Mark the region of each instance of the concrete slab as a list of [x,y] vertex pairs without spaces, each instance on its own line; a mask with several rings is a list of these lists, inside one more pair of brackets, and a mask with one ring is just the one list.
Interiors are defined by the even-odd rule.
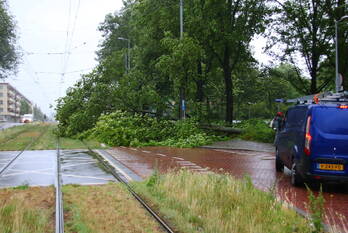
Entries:
[[0,170],[13,158],[20,152],[18,151],[0,151]]
[[[43,186],[54,185],[55,181],[57,160],[56,162],[57,151],[53,150],[43,150],[39,151],[26,151],[18,157],[13,164],[12,163],[0,177],[0,188],[20,186],[20,185],[39,186]],[[82,185],[99,184],[104,184],[113,181],[117,181],[111,175],[101,169],[97,160],[87,153],[89,151],[63,150],[61,153],[62,184],[78,184]],[[15,156],[19,152],[0,152],[0,167],[3,166]]]
[[99,184],[104,184],[113,181],[117,181],[113,176],[102,169],[97,159],[93,158],[88,152],[83,150],[79,151],[73,150],[75,151],[62,151],[61,154],[62,161],[61,162],[62,176],[63,184],[78,184],[82,185]]

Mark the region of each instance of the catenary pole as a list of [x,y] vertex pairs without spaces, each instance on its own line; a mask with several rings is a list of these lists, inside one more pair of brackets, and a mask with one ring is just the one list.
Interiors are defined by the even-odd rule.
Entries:
[[[186,111],[185,94],[185,90],[183,86],[181,86],[180,89],[180,100],[181,116],[179,116],[183,119],[185,119],[186,115]],[[180,0],[180,38],[182,41],[183,37],[184,28],[183,17],[183,0]]]

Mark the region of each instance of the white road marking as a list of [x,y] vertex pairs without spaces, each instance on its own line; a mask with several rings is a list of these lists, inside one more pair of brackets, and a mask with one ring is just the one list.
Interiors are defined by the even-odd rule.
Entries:
[[183,158],[177,157],[171,157],[179,160],[185,160]]
[[102,183],[82,183],[84,182],[77,184],[78,185],[83,185],[85,186],[92,185],[90,186],[95,185],[104,185],[105,183],[106,182]]
[[202,168],[192,168],[189,170],[202,171],[208,171],[208,169]]
[[232,154],[243,155],[247,155],[256,156],[260,154],[261,153],[255,152],[251,152],[253,151],[248,152],[238,151],[230,150],[232,151],[220,149],[214,149],[214,151],[223,152]]
[[195,169],[204,169],[200,166],[196,165],[191,165],[187,167],[190,167],[188,168]]
[[50,168],[36,169],[32,170],[28,170],[14,169],[13,170],[12,168],[8,170],[11,171],[19,172],[32,171],[46,171],[56,169],[52,167]]
[[4,175],[1,177],[6,177],[19,175],[30,174],[36,174],[45,175],[49,175],[53,176],[55,174],[51,173],[44,172],[34,171],[22,171],[24,172],[11,173]]
[[131,150],[136,151],[138,150],[135,148],[130,148]]
[[89,164],[93,164],[97,163],[95,160],[94,162],[90,162],[84,163],[73,164],[62,166],[63,170],[65,168],[77,166],[85,165]]
[[168,156],[167,155],[161,154],[162,153],[157,153],[157,155],[164,157]]
[[4,162],[9,161],[12,159],[10,158],[2,158],[4,159],[0,159],[0,161],[6,161]]
[[93,179],[100,180],[110,181],[114,181],[116,179],[102,178],[90,176],[82,176],[70,174],[65,174],[63,173],[60,175],[68,177],[83,178]]
[[143,150],[142,152],[146,153],[150,153],[152,152]]
[[69,159],[69,162],[75,162],[78,161],[76,162],[84,161],[82,162],[96,161],[95,159],[86,159],[88,158],[84,159],[80,158],[82,159]]
[[188,161],[178,161],[176,162],[182,165],[197,165],[195,163]]
[[119,146],[124,149],[127,147],[123,146]]

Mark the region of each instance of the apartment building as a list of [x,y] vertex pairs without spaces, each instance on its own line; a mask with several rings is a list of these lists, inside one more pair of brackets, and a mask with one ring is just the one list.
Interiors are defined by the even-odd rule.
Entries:
[[12,86],[8,83],[0,83],[0,121],[4,121],[19,122],[20,120],[20,110],[21,102],[22,100],[26,102],[32,107],[32,103],[18,91]]

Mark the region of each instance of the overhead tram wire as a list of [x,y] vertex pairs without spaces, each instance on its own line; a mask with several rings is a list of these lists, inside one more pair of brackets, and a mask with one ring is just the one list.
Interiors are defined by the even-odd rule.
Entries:
[[75,33],[76,25],[79,13],[80,5],[80,0],[78,0],[77,8],[76,8],[74,20],[73,24],[70,38],[67,41],[67,47],[68,45],[66,52],[65,62],[63,66],[63,70],[62,74],[65,74],[68,64],[72,48],[73,41],[74,37],[73,39]]
[[[68,15],[68,19],[66,31],[66,38],[64,48],[64,54],[66,54],[68,49],[69,34],[70,30],[70,24],[71,12],[72,0],[68,0],[69,2]],[[63,57],[62,64],[64,67],[66,57]]]
[[[62,67],[64,67],[66,62],[66,54],[68,50],[68,43],[69,39],[70,25],[71,14],[72,0],[68,0],[69,2],[68,15],[68,19],[66,31],[66,38],[64,48],[64,56],[62,58]],[[64,79],[63,71],[62,74],[60,81],[59,88],[59,96],[61,95],[62,85],[62,83]]]
[[[77,70],[66,72],[65,71],[64,75],[68,74],[77,73],[85,71],[91,70],[94,68],[92,67],[89,68]],[[40,72],[34,72],[37,74],[49,74],[62,75],[62,73],[58,72],[49,72],[41,71],[43,72],[38,71]]]

